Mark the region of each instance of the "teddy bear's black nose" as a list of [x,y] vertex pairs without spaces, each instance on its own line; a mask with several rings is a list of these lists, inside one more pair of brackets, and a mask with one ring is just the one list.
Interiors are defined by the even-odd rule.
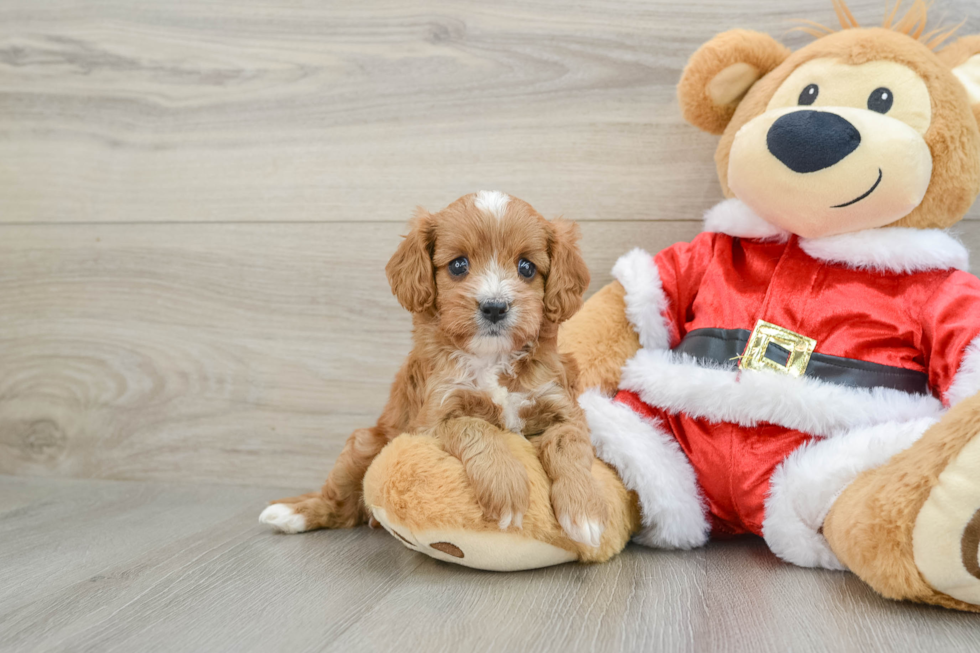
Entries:
[[832,112],[808,110],[799,110],[787,114],[776,120],[770,128],[767,135],[767,145],[769,150],[776,158],[793,171],[799,173],[815,172],[835,165],[858,147],[861,141],[860,132],[846,119]]

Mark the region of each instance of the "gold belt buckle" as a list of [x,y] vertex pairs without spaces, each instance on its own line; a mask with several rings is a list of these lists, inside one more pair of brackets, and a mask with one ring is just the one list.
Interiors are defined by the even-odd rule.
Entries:
[[[797,377],[804,375],[817,341],[774,324],[759,320],[755,326],[744,353],[739,360],[739,368],[745,370],[769,370]],[[769,344],[776,344],[789,352],[787,362],[783,365],[766,357],[766,352]]]

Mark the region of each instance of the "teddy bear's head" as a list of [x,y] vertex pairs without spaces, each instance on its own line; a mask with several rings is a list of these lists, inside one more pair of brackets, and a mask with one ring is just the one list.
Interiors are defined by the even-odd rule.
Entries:
[[886,18],[884,27],[860,28],[842,1],[836,5],[843,29],[836,32],[815,24],[810,30],[820,38],[793,53],[768,35],[741,29],[722,33],[701,47],[690,59],[678,88],[681,109],[689,123],[722,137],[715,157],[724,194],[740,199],[767,221],[797,235],[812,238],[884,226],[944,228],[962,219],[980,190],[980,36],[967,36],[937,51],[953,30],[925,32],[926,5],[917,0],[903,19]]

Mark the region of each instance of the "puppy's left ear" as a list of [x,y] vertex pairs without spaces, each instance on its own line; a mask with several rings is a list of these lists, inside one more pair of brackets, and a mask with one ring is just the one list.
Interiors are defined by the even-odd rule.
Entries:
[[573,222],[559,218],[548,222],[551,231],[549,245],[550,267],[545,283],[545,293],[544,297],[545,317],[552,322],[559,323],[568,319],[582,306],[584,293],[590,282],[590,275],[578,245],[580,234],[578,225]]
[[974,114],[980,124],[980,35],[973,35],[961,38],[944,48],[938,54],[939,58],[951,68],[953,73],[965,88]]
[[435,236],[434,221],[431,215],[422,208],[418,208],[415,216],[410,224],[410,232],[403,240],[386,266],[386,273],[392,292],[404,308],[413,313],[422,313],[433,307],[436,299],[435,271],[432,261]]

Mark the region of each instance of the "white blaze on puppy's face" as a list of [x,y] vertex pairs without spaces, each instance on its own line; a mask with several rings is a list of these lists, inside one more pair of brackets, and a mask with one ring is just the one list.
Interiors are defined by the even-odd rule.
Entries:
[[495,258],[476,276],[477,282],[476,299],[480,302],[498,300],[509,303],[513,301],[517,289],[516,280],[509,276],[499,261]]
[[480,191],[476,196],[474,203],[476,207],[488,213],[497,219],[501,219],[506,212],[507,206],[510,200],[509,196],[499,191]]
[[518,281],[513,275],[509,275],[502,264],[494,258],[476,278],[477,286],[475,297],[479,305],[494,302],[505,304],[508,308],[505,319],[493,325],[485,320],[481,320],[481,330],[486,334],[495,334],[506,330],[509,325],[517,320],[519,316],[519,307],[514,306],[514,301],[519,290]]

